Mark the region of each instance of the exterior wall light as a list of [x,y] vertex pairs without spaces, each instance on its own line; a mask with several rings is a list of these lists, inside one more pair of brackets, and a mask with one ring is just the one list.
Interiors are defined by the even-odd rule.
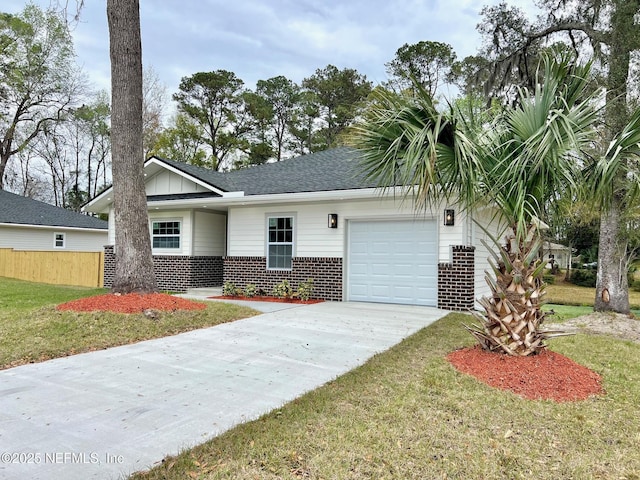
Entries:
[[334,229],[338,227],[338,214],[334,213],[330,213],[332,214],[328,214],[328,228],[330,228]]
[[455,224],[455,211],[452,209],[445,209],[444,214],[444,225],[447,226],[454,226]]

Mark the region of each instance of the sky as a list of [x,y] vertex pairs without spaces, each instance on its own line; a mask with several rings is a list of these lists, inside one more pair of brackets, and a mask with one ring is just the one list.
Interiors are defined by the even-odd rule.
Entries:
[[[197,72],[222,69],[232,71],[251,89],[255,88],[256,81],[282,75],[298,83],[319,69],[331,64],[339,68],[354,68],[375,84],[386,80],[385,63],[392,60],[397,49],[406,43],[412,44],[424,40],[449,43],[460,58],[477,53],[481,39],[476,29],[482,6],[496,4],[498,0],[147,0],[140,0],[143,64],[156,72],[170,95],[176,92],[181,78]],[[109,42],[106,15],[106,0],[85,0],[79,23],[73,28],[73,39],[79,63],[96,89],[110,89]],[[2,0],[1,12],[18,13],[27,3],[23,0]],[[533,16],[536,11],[532,0],[510,0],[510,4],[518,6]],[[47,9],[52,0],[33,0],[36,5]],[[75,4],[75,0],[59,0],[59,3]]]

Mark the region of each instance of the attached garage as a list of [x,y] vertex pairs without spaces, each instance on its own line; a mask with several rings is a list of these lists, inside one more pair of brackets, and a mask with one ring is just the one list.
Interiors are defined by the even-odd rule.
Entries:
[[436,221],[412,220],[385,221],[350,221],[348,227],[347,300],[356,301],[437,306],[438,302],[438,233]]

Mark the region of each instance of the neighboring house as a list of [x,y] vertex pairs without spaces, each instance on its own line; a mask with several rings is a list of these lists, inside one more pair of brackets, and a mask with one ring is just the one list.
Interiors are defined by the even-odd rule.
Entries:
[[0,190],[0,248],[12,248],[16,250],[47,251],[67,251],[102,252],[108,240],[108,223],[97,218],[71,211],[15,194]]
[[[397,192],[382,193],[373,182],[365,180],[358,169],[358,152],[348,148],[338,148],[296,158],[224,173],[155,157],[146,161],[144,169],[154,261],[159,288],[181,292],[192,287],[218,286],[229,280],[241,288],[250,282],[268,292],[284,278],[296,285],[312,277],[314,281],[314,296],[326,299],[428,305],[451,309],[473,308],[475,296],[488,292],[484,279],[489,254],[479,241],[486,236],[467,214],[446,203],[419,212]],[[85,210],[97,213],[109,213],[109,245],[105,250],[105,287],[112,282],[115,266],[112,188],[87,203]],[[483,216],[475,213],[476,221]]]
[[547,263],[547,268],[551,268],[551,260],[553,259],[561,269],[566,269],[570,267],[571,257],[571,252],[570,248],[561,244],[545,241],[543,247],[543,256]]

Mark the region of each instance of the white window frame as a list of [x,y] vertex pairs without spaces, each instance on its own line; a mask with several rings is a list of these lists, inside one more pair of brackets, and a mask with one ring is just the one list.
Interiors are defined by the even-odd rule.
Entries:
[[[152,250],[155,251],[181,252],[183,245],[183,237],[182,239],[184,224],[183,220],[179,218],[155,218],[150,220],[150,231]],[[179,234],[154,234],[154,224],[159,223],[178,223]],[[154,238],[164,238],[175,237],[178,237],[178,247],[156,246],[154,244]]]
[[[276,271],[291,271],[293,266],[292,261],[295,256],[296,236],[296,215],[292,213],[286,213],[282,213],[266,214],[265,233],[265,253],[267,270]],[[273,219],[291,219],[291,241],[271,241],[270,236],[270,220]],[[274,267],[270,266],[271,260],[270,247],[275,245],[280,246],[291,246],[291,250],[290,265],[287,267]]]
[[[65,249],[66,247],[66,236],[65,232],[54,232],[53,239],[53,247],[56,249]],[[61,236],[62,244],[63,245],[58,245],[58,236]]]

